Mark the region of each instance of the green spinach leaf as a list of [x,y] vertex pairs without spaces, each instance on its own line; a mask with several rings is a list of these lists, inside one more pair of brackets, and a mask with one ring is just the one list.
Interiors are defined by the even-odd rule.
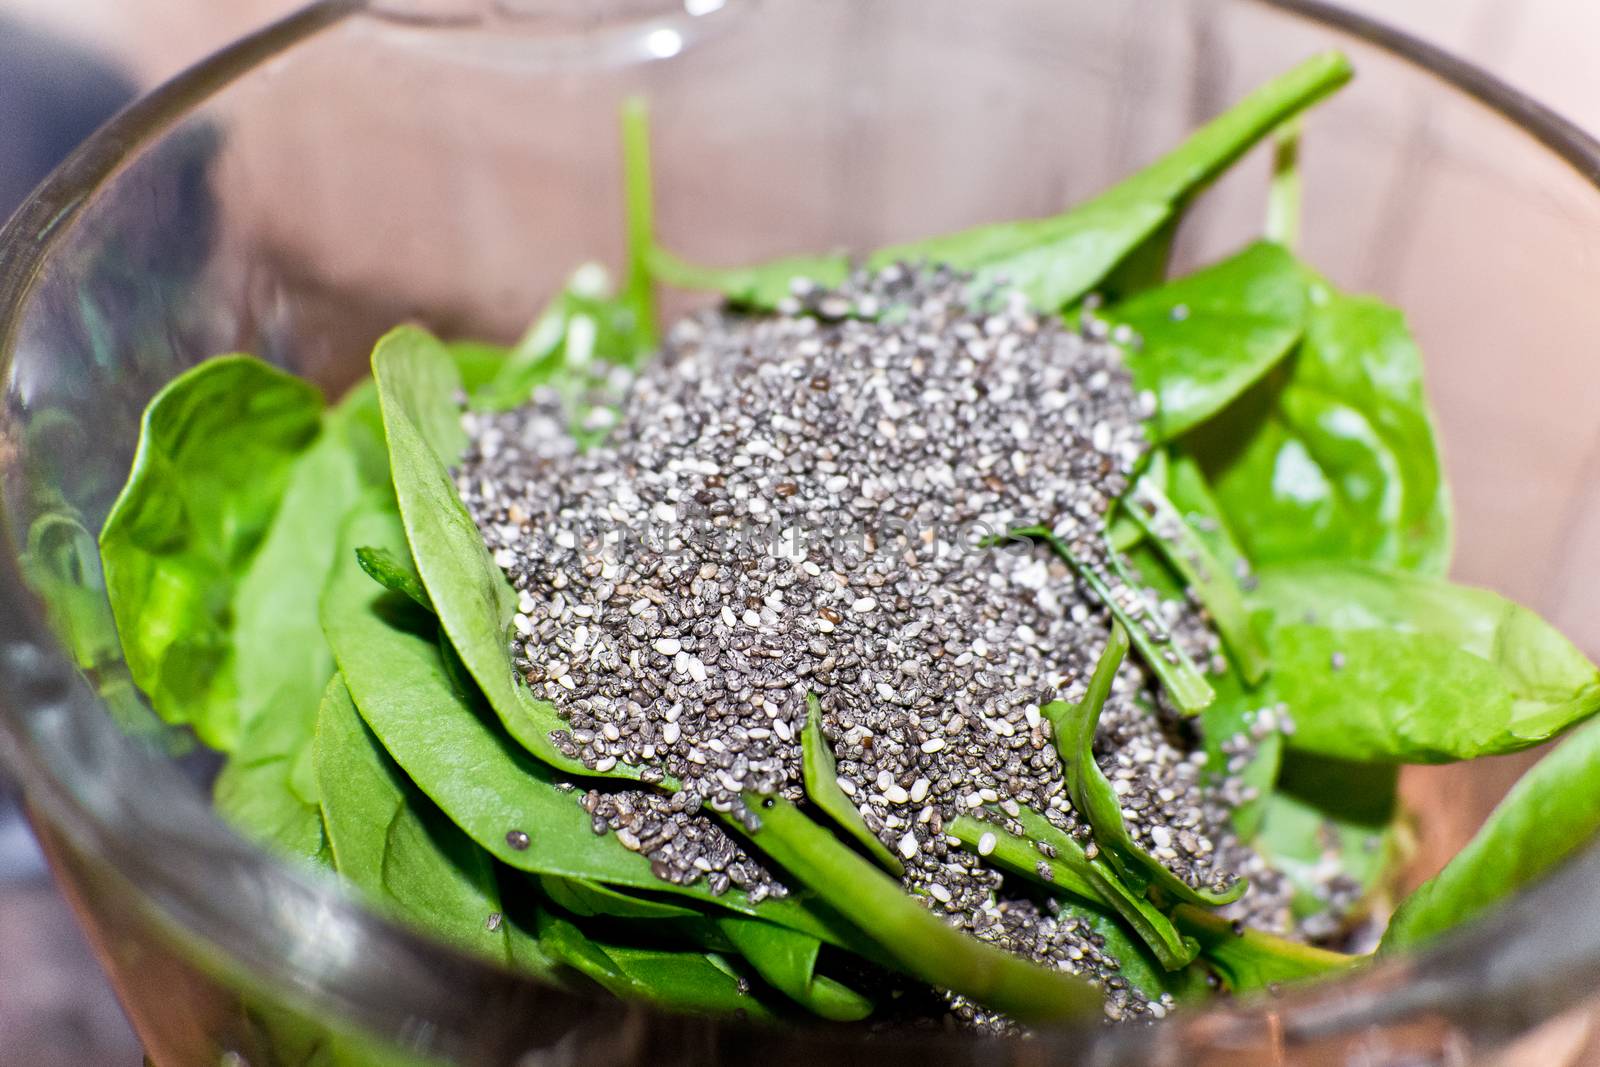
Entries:
[[1435,876],[1403,900],[1390,922],[1381,946],[1384,951],[1412,948],[1484,912],[1525,886],[1535,882],[1600,834],[1600,797],[1594,785],[1600,778],[1600,722],[1587,723],[1536,763],[1501,800],[1472,841]]
[[318,435],[322,401],[313,386],[250,357],[228,356],[203,363],[170,382],[147,407],[130,476],[99,536],[107,590],[132,677],[167,721],[190,724],[207,744],[226,752],[237,746],[244,723],[240,703],[265,700],[278,685],[275,677],[266,693],[242,693],[236,671],[233,601],[241,576],[266,536],[298,460]]
[[815,971],[821,944],[816,938],[790,929],[747,917],[724,915],[715,920],[718,929],[752,968],[770,985],[821,1018],[843,1022],[864,1020],[874,1010],[872,1001],[837,981]]
[[1026,1022],[1098,1017],[1102,998],[1092,986],[1063,972],[1047,970],[981,942],[941,921],[911,898],[899,884],[782,798],[749,795],[746,802],[761,815],[762,826],[750,836],[756,845],[821,899],[843,914],[911,974],[941,987],[957,991]]
[[1073,568],[1080,578],[1126,630],[1145,663],[1155,675],[1180,712],[1189,715],[1199,714],[1214,698],[1214,692],[1184,651],[1172,642],[1170,634],[1151,610],[1135,610],[1125,598],[1114,595],[1113,582],[1132,591],[1137,600],[1147,599],[1143,589],[1128,572],[1121,558],[1113,550],[1108,568],[1100,566],[1074,551],[1070,544],[1043,526],[1013,531],[1011,536],[1042,540]]
[[1270,634],[1275,684],[1295,719],[1292,747],[1346,759],[1431,763],[1516,751],[1540,743],[1600,709],[1600,671],[1561,634],[1530,611],[1491,592],[1416,575],[1351,564],[1311,563],[1263,568],[1257,598],[1273,612]]
[[1253,929],[1239,929],[1227,920],[1188,904],[1180,904],[1174,911],[1174,919],[1185,933],[1199,942],[1204,958],[1223,978],[1231,992],[1238,994],[1260,990],[1274,989],[1280,984],[1324,978],[1356,965],[1361,958],[1292,941]]
[[1270,131],[1342,86],[1350,77],[1349,63],[1337,52],[1316,56],[1252,92],[1235,106],[1191,135],[1184,143],[1148,167],[1062,216],[982,227],[880,251],[868,260],[874,266],[902,260],[941,262],[976,272],[981,281],[1004,277],[1043,309],[1063,309],[1089,291],[1133,252],[1162,231],[1163,226],[1188,201]]
[[997,866],[1059,893],[1068,893],[1088,902],[1099,903],[1115,912],[1165,970],[1172,971],[1185,967],[1195,958],[1196,947],[1183,939],[1166,915],[1140,892],[1125,885],[1116,871],[1097,858],[1090,860],[1081,845],[1037,813],[1023,807],[1018,817],[1027,835],[1026,839],[1013,836],[990,824],[969,816],[958,817],[950,826],[950,834],[969,850],[986,856]]
[[360,716],[342,679],[337,676],[328,688],[317,716],[315,763],[324,822],[338,873],[362,891],[376,906],[463,949],[510,964],[509,938],[492,859],[448,820],[396,767]]
[[540,887],[551,901],[572,914],[585,917],[596,916],[657,920],[666,919],[698,919],[701,913],[690,908],[622,891],[593,881],[552,875],[539,875],[538,880]]
[[[1336,52],[1316,56],[1258,89],[1150,166],[1063,215],[987,225],[881,249],[867,258],[867,267],[878,268],[900,261],[945,263],[976,274],[981,285],[1003,278],[1043,309],[1060,310],[1086,294],[1142,249],[1159,244],[1186,202],[1278,125],[1338,89],[1351,77],[1348,61]],[[826,285],[841,282],[850,268],[844,256],[802,257],[752,268],[719,271],[694,268],[658,251],[651,259],[659,277],[692,287],[718,289],[746,307],[770,310],[791,293],[791,280],[800,276]]]
[[867,826],[859,810],[838,784],[835,755],[821,728],[820,702],[814,693],[807,693],[807,721],[802,734],[802,770],[807,797],[833,822],[867,850],[880,864],[897,877],[904,874],[903,863]]
[[282,704],[263,708],[247,725],[213,786],[213,802],[219,815],[242,834],[283,857],[325,867],[327,844],[312,761],[317,705],[290,700]]
[[1093,745],[1101,711],[1112,690],[1117,672],[1130,647],[1127,631],[1119,624],[1114,623],[1106,646],[1091,677],[1084,698],[1075,705],[1056,700],[1040,709],[1051,724],[1055,745],[1060,753],[1068,792],[1074,808],[1089,822],[1095,837],[1126,884],[1138,892],[1151,883],[1173,899],[1206,905],[1222,905],[1237,899],[1247,888],[1241,879],[1224,892],[1190,887],[1135,842],[1125,823],[1118,796],[1094,759]]
[[1166,493],[1165,485],[1170,481],[1169,466],[1164,453],[1157,453],[1121,503],[1121,508],[1142,526],[1149,538],[1184,582],[1186,592],[1205,608],[1246,683],[1259,684],[1269,665],[1263,640],[1254,627],[1234,566],[1212,549],[1211,540],[1201,536]]
[[1173,439],[1215,415],[1280,362],[1300,340],[1306,324],[1308,278],[1293,256],[1276,243],[1258,242],[1226,260],[1126,300],[1103,314],[1108,320],[1131,327],[1142,341],[1125,356],[1136,387],[1157,396],[1157,413],[1146,425],[1154,442]]
[[1369,562],[1438,576],[1446,570],[1450,549],[1450,509],[1421,380],[1421,358],[1399,312],[1370,298],[1342,295],[1322,280],[1312,279],[1305,337],[1296,352],[1221,414],[1198,428],[1188,439],[1246,552],[1256,565],[1317,559]]
[[[461,502],[447,468],[463,451],[467,441],[451,399],[459,390],[459,379],[441,343],[416,327],[400,327],[380,341],[373,356],[396,493],[411,555],[452,647],[512,736],[546,764],[577,774],[594,774],[578,760],[565,758],[550,739],[550,733],[563,727],[552,705],[533,696],[518,680],[510,656],[508,635],[516,601],[508,582],[490,557],[478,530]],[[637,777],[638,769],[618,763],[612,777]]]
[[425,610],[434,613],[435,609],[409,556],[403,558],[386,549],[364,546],[356,549],[355,555],[362,570],[382,587],[405,595]]
[[287,705],[314,709],[320,702],[335,667],[319,624],[318,600],[330,569],[343,516],[371,486],[363,481],[357,438],[367,432],[356,409],[340,405],[324,418],[322,434],[297,460],[265,538],[237,581],[233,604],[234,669],[239,691],[239,715],[247,725],[268,707],[280,714]]
[[716,1015],[742,1014],[754,1018],[769,1018],[772,1014],[757,998],[748,994],[738,976],[711,954],[689,950],[674,950],[607,943],[590,937],[574,924],[546,910],[538,914],[539,943],[545,954],[579,972],[615,996],[648,1000],[677,1010]]
[[[1277,790],[1265,802],[1258,831],[1250,843],[1271,865],[1286,876],[1294,889],[1291,905],[1293,916],[1318,936],[1331,935],[1368,913],[1387,890],[1404,854],[1397,790],[1397,766],[1356,763],[1291,752],[1285,754]],[[1337,873],[1339,882],[1330,885],[1329,873]]]
[[[475,690],[463,691],[452,684],[437,637],[436,621],[407,598],[379,589],[361,569],[353,556],[356,545],[378,546],[398,555],[405,550],[403,531],[392,511],[372,507],[355,512],[347,522],[341,550],[322,602],[323,625],[341,672],[362,717],[404,773],[470,837],[502,863],[520,870],[673,894],[791,926],[832,943],[848,944],[856,935],[838,921],[818,914],[798,895],[751,904],[741,892],[716,896],[702,883],[680,887],[655,877],[647,856],[627,850],[611,836],[597,837],[576,795],[562,789],[565,779],[510,738]],[[521,847],[512,830],[527,833],[530,847]]]

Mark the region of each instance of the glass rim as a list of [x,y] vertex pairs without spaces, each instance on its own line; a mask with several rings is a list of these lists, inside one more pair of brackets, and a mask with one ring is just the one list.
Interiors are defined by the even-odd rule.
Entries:
[[[753,1056],[774,1045],[834,1055],[937,1052],[947,1059],[960,1048],[969,1062],[1005,1061],[1018,1046],[1003,1040],[912,1032],[861,1039],[850,1031],[816,1028],[770,1031],[603,998],[568,993],[455,950],[379,917],[327,877],[290,867],[233,833],[181,777],[161,771],[162,758],[119,730],[64,652],[21,573],[15,544],[8,544],[0,573],[0,761],[21,785],[30,809],[127,880],[159,921],[244,986],[260,986],[380,1035],[401,1036],[418,1017],[435,1022],[433,1053],[478,1060],[552,1047],[576,1028],[628,1036],[642,1048],[739,1049]],[[1576,1002],[1600,975],[1600,930],[1588,921],[1586,888],[1600,883],[1600,845],[1591,845],[1552,874],[1416,955],[1381,959],[1343,978],[1197,1012],[1181,1011],[1161,1026],[1096,1031],[1097,1060],[1121,1063],[1201,1043],[1263,1043],[1281,1050],[1428,1013],[1470,1032],[1510,1036]],[[369,7],[363,0],[320,0],[225,47],[127,106],[68,156],[0,228],[0,375],[9,368],[22,311],[56,242],[130,159],[201,104],[268,60]],[[1322,0],[1242,0],[1346,35],[1442,82],[1501,116],[1600,190],[1600,142],[1574,123],[1474,64],[1402,30]],[[1083,1055],[1085,1034],[1053,1028],[1032,1039],[1034,1049]],[[283,944],[304,944],[308,931],[324,935],[293,959],[283,958]],[[541,1023],[537,1017],[560,1003],[562,1023]]]

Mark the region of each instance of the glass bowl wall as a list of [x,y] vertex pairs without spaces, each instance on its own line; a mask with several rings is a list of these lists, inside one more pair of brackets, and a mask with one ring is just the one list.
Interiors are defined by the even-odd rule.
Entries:
[[[53,865],[157,1065],[241,1063],[400,1062],[399,1054],[466,1063],[845,1061],[1275,1062],[1287,1051],[1341,1063],[1350,1055],[1456,1055],[1502,1047],[1573,1007],[1600,976],[1600,931],[1585,920],[1600,862],[1589,858],[1427,958],[1396,961],[1333,987],[1181,1017],[1154,1030],[1048,1035],[1026,1044],[927,1035],[858,1041],[828,1030],[780,1036],[552,992],[377,921],[326,883],[280,867],[220,826],[205,806],[205,754],[172,757],[126,738],[95,693],[118,681],[115,635],[92,624],[61,634],[24,587],[18,559],[40,515],[68,508],[95,531],[128,469],[142,404],[173,375],[220,351],[249,350],[312,377],[332,393],[362,374],[372,341],[398,319],[495,339],[513,338],[578,261],[618,261],[621,227],[616,117],[620,100],[642,91],[653,106],[660,227],[668,243],[697,259],[725,264],[838,245],[861,248],[987,220],[1054,212],[1135,168],[1255,84],[1321,47],[1346,47],[1359,69],[1358,82],[1311,117],[1303,144],[1306,255],[1342,286],[1375,292],[1406,309],[1423,348],[1458,515],[1457,575],[1526,601],[1599,654],[1600,510],[1592,397],[1600,394],[1600,153],[1582,135],[1474,72],[1404,40],[1398,53],[1335,28],[1340,14],[1306,2],[1299,13],[1248,0],[1013,0],[1002,6],[951,0],[731,0],[727,3],[514,6],[483,24],[467,1],[449,5],[324,3],[233,47],[132,108],[76,154],[13,220],[0,241],[0,471],[7,545],[0,559],[0,756],[21,781]],[[1422,844],[1413,878],[1427,875],[1468,836],[1527,759],[1407,773]],[[1207,261],[1260,232],[1267,167],[1258,153],[1204,199],[1180,232],[1180,267]]]

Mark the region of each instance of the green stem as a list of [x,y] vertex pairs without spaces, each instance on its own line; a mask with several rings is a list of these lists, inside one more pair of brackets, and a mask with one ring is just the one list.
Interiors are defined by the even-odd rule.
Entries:
[[656,321],[656,305],[650,258],[655,244],[652,166],[651,161],[648,110],[643,98],[635,96],[625,102],[621,115],[625,195],[626,249],[626,272],[624,282],[624,300],[635,316],[635,326],[643,349],[653,352],[659,345]]
[[1094,759],[1093,744],[1100,715],[1112,689],[1117,671],[1129,648],[1129,637],[1120,623],[1114,623],[1107,643],[1090,680],[1084,697],[1077,705],[1055,700],[1041,709],[1052,725],[1055,743],[1061,758],[1070,799],[1077,812],[1088,821],[1096,838],[1125,882],[1140,893],[1152,883],[1172,899],[1213,906],[1231,903],[1246,891],[1243,879],[1237,881],[1227,890],[1219,893],[1192,888],[1135,842],[1125,823],[1118,795]]
[[[1046,886],[1065,885],[1056,879],[1069,870],[1089,886],[1095,895],[1085,898],[1108,906],[1138,935],[1166,970],[1178,970],[1193,961],[1198,947],[1183,938],[1165,914],[1152,902],[1125,885],[1115,871],[1098,858],[1091,859],[1076,840],[1033,810],[1022,807],[1017,817],[1032,844],[1024,846],[1021,853],[1009,848],[1002,854],[999,838],[1007,835],[997,835],[995,857],[997,864],[1019,875]],[[1045,859],[1036,849],[1041,843],[1056,853],[1054,861]],[[1041,861],[1047,864],[1053,877],[1046,878],[1038,868]]]
[[[1047,857],[1030,841],[1013,836],[998,825],[969,815],[962,815],[945,825],[946,833],[959,841],[962,847],[1005,869],[1021,874],[1094,904],[1111,906],[1112,902],[1103,895],[1096,881],[1087,871],[1089,861],[1080,848],[1058,853],[1056,857]],[[1036,871],[1041,863],[1050,869],[1051,877],[1046,879]],[[988,852],[984,850],[984,838],[992,838]]]
[[[1044,526],[1013,531],[1012,536],[1036,538],[1048,544],[1078,575],[1127,630],[1135,647],[1182,714],[1195,716],[1214,700],[1214,691],[1184,651],[1176,645],[1165,625],[1150,622],[1153,612],[1144,593],[1128,574],[1115,553],[1107,545],[1107,565],[1104,569],[1074,553],[1069,545]],[[1116,597],[1106,570],[1131,597],[1137,598],[1141,607],[1137,614],[1128,607],[1127,598]]]
[[1274,147],[1273,167],[1268,199],[1268,214],[1265,228],[1267,237],[1293,251],[1300,242],[1302,183],[1298,166],[1299,143],[1302,121],[1299,117],[1287,122],[1280,128]]
[[828,904],[844,914],[909,973],[939,987],[960,993],[1027,1023],[1097,1018],[1102,1012],[1102,995],[1086,981],[1061,971],[1046,969],[984,943],[938,918],[905,892],[903,887],[782,798],[746,794],[746,803],[761,815],[762,827],[749,836],[755,845]]
[[1235,926],[1227,920],[1187,904],[1180,904],[1173,911],[1173,918],[1183,931],[1198,942],[1205,957],[1227,982],[1231,992],[1239,993],[1268,988],[1279,983],[1319,978],[1358,964],[1365,958],[1331,951],[1292,941],[1259,931]]
[[1207,611],[1246,681],[1253,687],[1265,676],[1269,662],[1264,642],[1251,623],[1243,593],[1233,575],[1189,525],[1161,488],[1155,476],[1147,472],[1121,501],[1122,510],[1138,523]]
[[825,815],[866,849],[877,862],[897,878],[905,873],[901,860],[868,828],[860,811],[838,783],[835,754],[821,730],[820,703],[815,693],[807,693],[808,718],[802,733],[802,770],[806,794]]

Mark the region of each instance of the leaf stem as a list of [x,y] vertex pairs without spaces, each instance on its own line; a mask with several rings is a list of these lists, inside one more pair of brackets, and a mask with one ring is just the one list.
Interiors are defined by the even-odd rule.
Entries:
[[[1106,546],[1106,562],[1099,566],[1075,552],[1069,544],[1045,527],[1032,527],[1013,531],[1012,536],[1035,538],[1043,541],[1065,560],[1129,633],[1133,644],[1183,715],[1196,715],[1213,701],[1214,691],[1184,651],[1176,645],[1169,630],[1156,620],[1145,595],[1129,576],[1116,553]],[[1124,591],[1121,597],[1113,590],[1107,571]]]
[[746,794],[747,804],[760,814],[762,826],[748,836],[763,851],[829,905],[843,913],[908,972],[942,988],[959,992],[1027,1023],[1094,1018],[1103,1012],[1100,992],[1081,978],[1034,964],[993,947],[944,922],[906,893],[902,886],[782,798]]
[[1098,843],[1102,846],[1123,880],[1140,892],[1152,883],[1169,898],[1205,905],[1223,905],[1239,898],[1247,886],[1239,879],[1226,891],[1214,892],[1192,888],[1136,843],[1128,830],[1116,792],[1094,759],[1093,745],[1099,718],[1130,643],[1122,624],[1114,622],[1107,645],[1096,666],[1083,699],[1075,705],[1060,701],[1050,702],[1041,710],[1051,723],[1071,802],[1080,816],[1088,820]]
[[1253,686],[1259,683],[1268,669],[1268,655],[1263,641],[1252,625],[1242,591],[1226,567],[1187,522],[1160,486],[1154,468],[1141,477],[1120,502],[1123,511],[1139,524],[1206,609],[1246,681]]
[[625,199],[626,255],[623,299],[634,313],[636,330],[642,348],[651,352],[659,346],[656,318],[656,304],[650,257],[655,246],[653,184],[648,109],[643,97],[633,96],[624,103],[621,114]]
[[1298,165],[1300,137],[1303,123],[1299,116],[1280,126],[1274,145],[1273,167],[1268,197],[1268,211],[1265,229],[1267,238],[1294,251],[1299,243],[1301,227],[1302,182]]
[[802,733],[802,771],[806,794],[815,805],[837,825],[865,848],[877,862],[896,877],[902,876],[905,870],[901,861],[868,827],[860,811],[838,783],[835,755],[821,729],[820,703],[815,693],[807,693],[807,720]]

